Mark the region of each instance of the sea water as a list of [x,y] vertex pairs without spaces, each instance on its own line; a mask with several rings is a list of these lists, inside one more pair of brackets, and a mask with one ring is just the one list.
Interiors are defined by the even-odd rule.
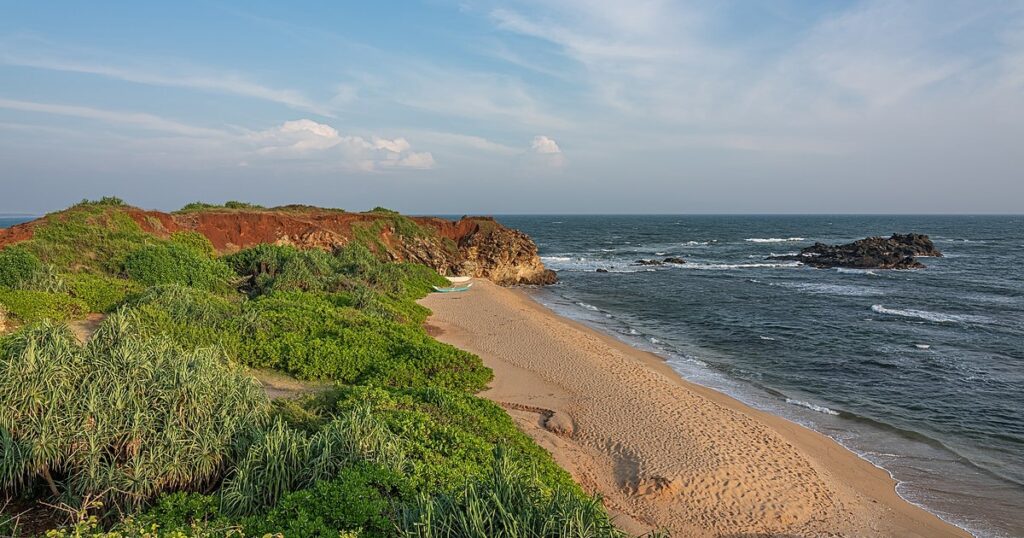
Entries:
[[[665,358],[682,376],[824,433],[894,475],[901,496],[980,536],[1024,536],[1024,216],[499,216],[501,223],[523,230],[537,242],[544,264],[558,272],[559,284],[533,291],[534,297],[557,312],[582,321]],[[814,242],[839,243],[896,232],[928,233],[946,257],[920,259],[928,268],[915,271],[814,269],[795,262],[767,260],[770,255],[794,253]],[[685,257],[686,265],[637,266],[635,260]]]

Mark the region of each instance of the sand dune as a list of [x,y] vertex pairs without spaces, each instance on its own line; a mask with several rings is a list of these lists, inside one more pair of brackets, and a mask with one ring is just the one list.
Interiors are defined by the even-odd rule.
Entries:
[[667,528],[676,536],[870,536],[933,537],[970,535],[897,497],[889,474],[852,454],[828,438],[777,417],[750,408],[718,392],[685,382],[658,358],[549,312],[520,291],[501,288],[478,279],[471,293],[431,295],[421,302],[435,312],[428,322],[432,331],[442,340],[480,355],[495,372],[495,382],[483,395],[499,403],[589,491],[601,494],[622,528],[638,533],[654,528]]

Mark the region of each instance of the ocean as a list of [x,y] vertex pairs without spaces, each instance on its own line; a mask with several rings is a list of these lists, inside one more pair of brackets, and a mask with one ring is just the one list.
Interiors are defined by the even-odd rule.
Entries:
[[[537,243],[546,266],[559,272],[559,284],[531,291],[536,300],[559,312],[661,356],[685,378],[824,433],[889,472],[896,478],[900,495],[981,537],[1024,536],[1024,216],[499,216],[500,222],[528,233]],[[816,241],[839,243],[896,232],[928,233],[946,257],[921,259],[928,269],[911,271],[813,269],[794,262],[765,260],[768,255],[792,253]],[[634,260],[682,256],[686,265],[636,266]]]
[[[777,414],[826,434],[895,476],[901,496],[982,537],[1024,536],[1024,216],[499,216],[500,222],[528,233],[538,243],[545,264],[559,273],[557,285],[530,290],[536,300],[559,312],[661,356],[686,379],[719,390],[757,408]],[[895,232],[928,233],[946,257],[922,259],[928,269],[913,271],[820,270],[765,257],[793,252],[816,241],[838,243]],[[635,259],[685,257],[685,266],[636,267]],[[0,215],[0,229],[29,218]]]

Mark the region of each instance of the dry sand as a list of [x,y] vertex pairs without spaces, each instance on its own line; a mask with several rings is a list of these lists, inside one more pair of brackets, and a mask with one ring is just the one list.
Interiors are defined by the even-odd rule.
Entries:
[[654,528],[667,528],[675,536],[800,536],[879,536],[924,537],[970,536],[964,531],[897,497],[891,476],[822,435],[775,416],[748,407],[716,391],[684,381],[657,356],[639,350],[555,314],[530,299],[522,290],[510,290],[478,279],[469,293],[432,294],[421,302],[434,311],[427,328],[441,340],[481,356],[496,378],[482,395],[504,406],[524,430],[551,453],[587,491],[601,494],[620,527],[638,534]]

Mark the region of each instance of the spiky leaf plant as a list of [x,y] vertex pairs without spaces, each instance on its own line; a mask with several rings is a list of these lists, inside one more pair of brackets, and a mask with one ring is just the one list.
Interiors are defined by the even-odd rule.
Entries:
[[246,434],[265,425],[271,407],[258,382],[227,363],[222,352],[215,349],[183,350],[165,337],[144,336],[130,310],[110,315],[87,346],[81,346],[65,326],[41,323],[6,338],[0,351],[0,487],[18,491],[42,483],[62,502],[74,505],[87,496],[101,499],[108,508],[133,510],[163,491],[203,488],[218,480],[238,452],[237,446]]
[[614,527],[598,499],[584,496],[577,492],[556,488],[552,490],[544,487],[533,471],[517,463],[514,456],[500,447],[495,450],[494,462],[490,471],[482,480],[467,484],[463,490],[454,495],[422,496],[417,503],[404,513],[402,524],[404,535],[409,538],[545,538],[552,537],[601,538],[621,538],[627,535]]
[[237,515],[251,514],[274,505],[287,493],[312,486],[318,481],[333,478],[345,467],[360,461],[374,463],[393,470],[402,470],[405,458],[398,440],[373,418],[368,408],[360,408],[338,417],[311,436],[289,427],[282,421],[277,421],[256,440],[221,489],[224,509],[227,513]]

